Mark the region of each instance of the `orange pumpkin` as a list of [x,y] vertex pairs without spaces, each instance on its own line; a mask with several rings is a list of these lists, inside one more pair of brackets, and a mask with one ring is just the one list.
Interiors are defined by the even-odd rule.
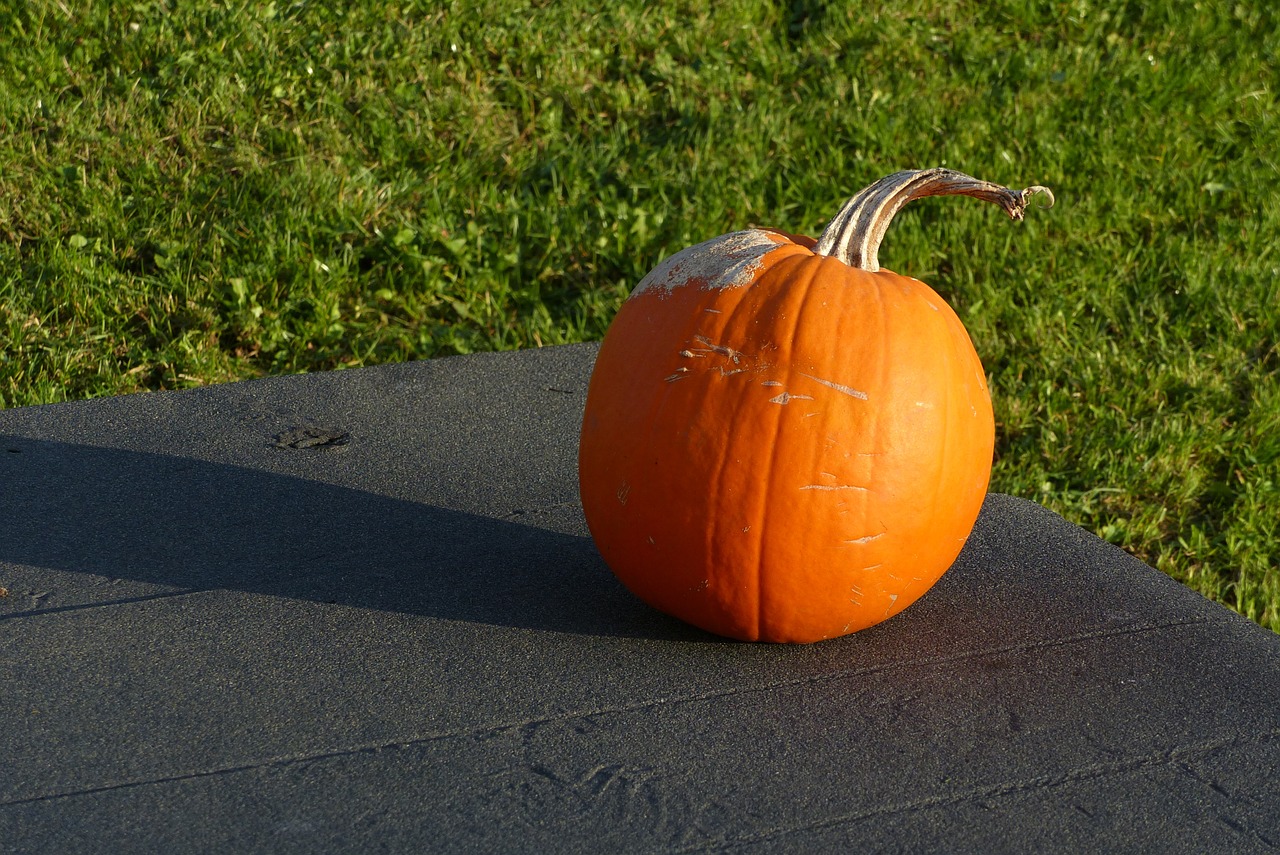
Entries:
[[586,520],[602,557],[627,588],[652,606],[711,632],[743,640],[809,642],[854,632],[890,618],[921,596],[953,563],[975,522],[988,487],[995,427],[984,371],[962,323],[947,304],[923,282],[877,268],[877,248],[891,217],[912,198],[961,193],[996,203],[1020,220],[1030,195],[1045,188],[1014,191],[944,169],[896,173],[852,198],[816,241],[763,229],[734,232],[683,250],[655,268],[630,295],[605,335],[589,386],[579,451],[580,490]]

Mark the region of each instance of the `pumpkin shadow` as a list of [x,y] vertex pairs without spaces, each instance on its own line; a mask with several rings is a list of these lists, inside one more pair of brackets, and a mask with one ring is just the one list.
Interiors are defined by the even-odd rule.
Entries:
[[[0,565],[21,565],[163,586],[164,591],[224,589],[470,622],[589,635],[708,641],[712,637],[657,612],[634,598],[609,572],[589,538],[510,520],[496,519],[285,475],[196,459],[0,435]],[[56,589],[48,607],[57,607],[75,592]],[[89,601],[103,601],[101,579]]]

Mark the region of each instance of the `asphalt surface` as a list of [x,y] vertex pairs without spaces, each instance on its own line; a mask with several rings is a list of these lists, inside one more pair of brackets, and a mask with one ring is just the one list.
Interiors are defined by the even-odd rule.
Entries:
[[716,639],[650,610],[614,581],[587,537],[575,486],[576,437],[594,346],[456,358],[0,412],[0,703],[0,852],[1085,852],[1268,852],[1280,847],[1280,640],[1031,502],[992,494],[958,563],[928,595],[889,622],[849,637],[807,646],[744,644]]

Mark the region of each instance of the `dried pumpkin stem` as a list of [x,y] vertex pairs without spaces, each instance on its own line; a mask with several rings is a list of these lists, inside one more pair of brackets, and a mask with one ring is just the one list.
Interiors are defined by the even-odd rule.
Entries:
[[1030,197],[1043,192],[1047,197],[1046,208],[1054,204],[1053,193],[1046,187],[1036,185],[1017,191],[944,168],[902,171],[882,178],[850,199],[823,231],[814,248],[814,253],[835,257],[850,266],[873,272],[879,270],[878,249],[892,219],[904,205],[917,198],[941,195],[966,195],[999,205],[1014,220],[1022,220]]

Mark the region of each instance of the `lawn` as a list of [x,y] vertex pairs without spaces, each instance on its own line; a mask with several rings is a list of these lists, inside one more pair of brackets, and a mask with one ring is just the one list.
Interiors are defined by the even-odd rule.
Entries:
[[1280,632],[1280,136],[1278,16],[1269,2],[1033,2],[1029,0],[829,3],[521,2],[287,2],[0,0],[0,405],[6,407],[487,350],[531,347],[599,338],[628,290],[664,256],[714,235],[755,224],[815,235],[849,194],[895,169],[944,165],[1011,186],[1050,185],[1059,204],[1011,224],[993,207],[965,199],[923,199],[900,214],[881,248],[881,265],[928,281],[958,310],[991,377],[999,433],[992,489],[1036,500],[1263,625]]

